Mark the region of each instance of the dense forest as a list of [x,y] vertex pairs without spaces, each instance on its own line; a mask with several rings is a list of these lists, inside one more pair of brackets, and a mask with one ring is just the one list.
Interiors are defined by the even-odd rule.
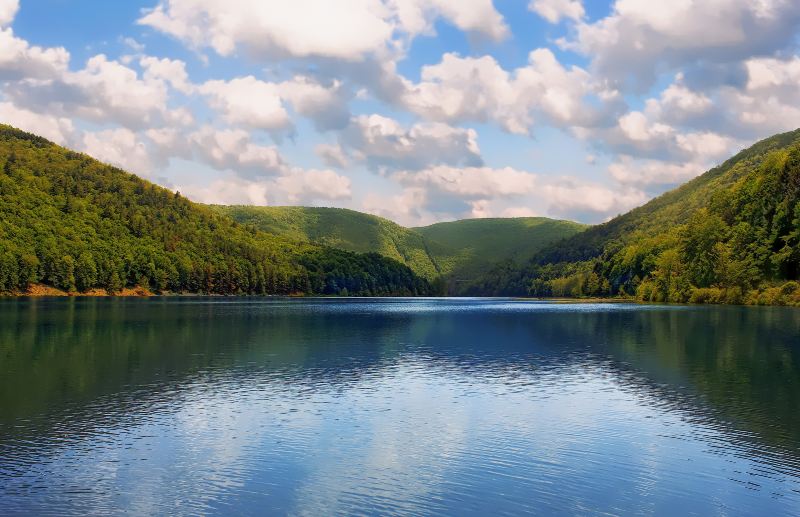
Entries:
[[349,209],[314,207],[286,206],[235,206],[211,205],[213,209],[243,224],[251,225],[262,231],[298,242],[315,243],[339,249],[361,253],[373,252],[406,264],[419,275],[431,280],[437,278],[441,272],[423,236],[412,230],[401,226],[387,219]]
[[292,207],[206,207],[123,171],[35,136],[0,124],[0,293],[23,294],[36,284],[76,293],[115,293],[135,286],[158,293],[382,295],[466,294],[553,297],[620,297],[651,301],[713,303],[800,304],[800,130],[768,138],[686,184],[608,222],[593,227],[541,218],[463,220],[410,229],[379,217],[344,209]]
[[230,294],[430,295],[430,283],[397,261],[375,254],[361,255],[273,235],[240,224],[226,216],[123,171],[58,146],[37,136],[0,124],[0,292],[23,294],[34,284],[42,284],[69,292],[116,292],[135,285],[156,292]]
[[254,225],[259,230],[296,241],[316,243],[355,252],[373,252],[399,261],[407,265],[418,274],[440,285],[449,284],[447,291],[456,295],[462,284],[478,277],[489,270],[497,262],[523,259],[559,240],[577,234],[587,227],[578,223],[534,217],[472,219],[439,223],[424,227],[406,228],[384,218],[347,209],[333,208],[301,207],[213,206],[212,208],[242,224]]
[[800,304],[800,285],[797,281],[800,273],[800,134],[800,130],[769,138],[738,154],[720,166],[628,213],[550,246],[538,253],[523,267],[507,261],[468,287],[468,293],[485,295],[496,294],[550,297],[622,296],[647,301],[768,304]]
[[585,230],[587,226],[576,222],[538,217],[520,217],[516,218],[490,218],[468,219],[440,223],[412,229],[424,236],[434,257],[449,279],[451,292],[461,293],[463,286],[491,270],[494,265],[502,262],[523,260],[552,244]]

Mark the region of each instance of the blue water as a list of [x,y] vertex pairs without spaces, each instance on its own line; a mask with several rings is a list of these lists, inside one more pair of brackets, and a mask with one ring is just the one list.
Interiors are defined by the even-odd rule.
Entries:
[[266,514],[509,515],[515,514],[592,515],[791,515],[800,513],[800,310],[783,308],[649,306],[626,304],[557,304],[506,300],[400,299],[294,300],[189,298],[140,300],[130,299],[0,300],[0,514],[262,515]]

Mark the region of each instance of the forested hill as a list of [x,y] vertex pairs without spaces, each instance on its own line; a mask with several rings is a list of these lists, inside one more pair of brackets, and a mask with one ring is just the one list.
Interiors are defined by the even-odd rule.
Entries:
[[139,286],[156,291],[229,294],[318,294],[403,295],[430,294],[430,284],[399,262],[374,254],[359,254],[298,242],[245,227],[223,215],[119,169],[58,146],[37,136],[0,124],[0,293],[23,293],[33,284],[43,284],[71,292],[115,292],[127,287]]
[[374,252],[399,261],[407,265],[418,274],[430,280],[439,276],[440,271],[434,259],[429,252],[424,238],[420,234],[384,218],[348,209],[289,206],[282,207],[264,206],[231,206],[213,205],[213,209],[232,218],[240,223],[252,225],[260,230],[299,242],[309,242],[360,253]]
[[475,279],[499,262],[526,258],[550,244],[583,231],[587,226],[572,222],[530,217],[494,219],[473,219],[440,223],[425,227],[405,228],[387,219],[351,210],[335,208],[228,206],[212,206],[218,211],[243,224],[252,225],[261,230],[297,241],[318,243],[355,252],[374,252],[403,262],[420,275],[431,280],[441,277],[449,281],[451,293],[456,292],[461,281]]
[[447,272],[455,281],[468,281],[478,277],[499,263],[523,261],[533,254],[554,243],[580,233],[589,227],[576,222],[538,217],[519,217],[517,218],[481,218],[439,223],[412,229],[423,236],[429,244],[429,249],[442,270]]
[[630,212],[538,252],[524,268],[506,267],[496,268],[468,289],[473,294],[504,294],[546,296],[635,296],[640,300],[657,301],[729,303],[800,304],[800,287],[796,281],[800,272],[800,130],[768,138],[741,152],[718,167]]

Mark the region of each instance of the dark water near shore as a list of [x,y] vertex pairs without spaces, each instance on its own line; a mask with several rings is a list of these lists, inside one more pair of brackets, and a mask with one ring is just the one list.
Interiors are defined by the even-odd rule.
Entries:
[[520,514],[797,515],[800,510],[800,310],[787,308],[650,306],[615,304],[556,304],[499,300],[288,300],[193,298],[140,300],[132,299],[0,300],[0,515],[87,514],[195,515],[200,514],[448,514],[455,515]]

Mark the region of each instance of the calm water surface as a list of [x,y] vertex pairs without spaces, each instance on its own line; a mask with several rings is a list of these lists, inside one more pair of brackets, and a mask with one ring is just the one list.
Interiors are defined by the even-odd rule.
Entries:
[[149,515],[279,514],[308,515],[350,514],[451,515],[523,514],[796,515],[800,512],[800,312],[796,309],[575,304],[569,305],[501,300],[288,300],[194,298],[142,300],[124,299],[0,300],[0,515],[136,514]]

